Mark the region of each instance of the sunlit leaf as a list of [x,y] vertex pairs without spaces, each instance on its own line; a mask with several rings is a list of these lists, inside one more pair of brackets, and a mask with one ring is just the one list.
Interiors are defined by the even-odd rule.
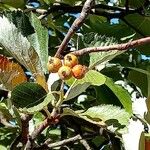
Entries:
[[[84,43],[86,47],[91,47],[95,46],[93,47],[107,46],[117,44],[117,42],[115,38],[111,37],[101,36],[92,32],[92,33],[85,34],[83,40]],[[88,54],[90,55],[90,63],[89,67],[92,68],[102,63],[105,63],[111,60],[117,56],[118,55],[122,54],[125,51],[112,50],[114,51],[104,52],[100,52],[92,53]]]
[[128,124],[130,117],[129,113],[128,113],[123,109],[119,108],[121,107],[110,105],[98,105],[100,106],[95,106],[90,108],[86,111],[85,112],[81,111],[75,111],[71,109],[67,108],[65,108],[63,109],[63,113],[61,117],[64,116],[68,115],[76,117],[81,118],[89,122],[98,126],[105,127],[106,127],[110,130],[114,132],[117,131],[123,131],[123,128],[125,133],[126,129],[124,129]]
[[[131,114],[132,112],[132,104],[131,97],[127,91],[120,86],[115,84],[114,83],[111,79],[107,77],[107,79],[105,83],[113,92],[117,97],[123,106],[126,111]],[[110,102],[112,100],[110,97]]]
[[[39,57],[35,50],[30,44],[26,37],[23,36],[18,30],[12,22],[8,22],[10,21],[4,16],[2,17],[0,17],[0,44],[5,48],[7,52],[19,62],[27,69],[31,72],[31,73],[36,75],[36,78],[38,75],[42,76],[43,79],[45,79],[42,69],[42,67],[41,63],[39,59]],[[41,85],[45,88],[46,89],[45,85]]]
[[0,82],[5,89],[10,90],[11,90],[18,85],[22,83],[27,81],[27,79],[23,70],[20,65],[11,61],[7,58],[4,56],[0,55]]
[[98,105],[100,106],[96,106],[89,108],[86,112],[79,114],[80,116],[88,118],[87,119],[87,120],[89,119],[93,121],[95,121],[101,124],[101,122],[105,123],[108,126],[112,126],[117,129],[122,128],[124,128],[127,124],[128,126],[128,122],[130,118],[129,112],[128,114],[124,109],[119,108],[121,107],[110,105]]
[[67,100],[71,99],[75,97],[83,92],[91,85],[99,86],[105,83],[106,79],[105,76],[98,72],[93,70],[89,70],[86,74],[84,78],[79,80],[73,79],[72,79],[68,81],[67,80],[67,84],[71,86],[71,89],[67,96],[65,100]]
[[48,30],[42,26],[40,21],[36,16],[35,14],[31,13],[30,16],[30,21],[33,27],[34,27],[35,33],[29,36],[28,37],[29,40],[31,44],[35,49],[36,52],[38,53],[40,61],[41,61],[43,71],[45,72],[48,70],[46,69],[48,58]]

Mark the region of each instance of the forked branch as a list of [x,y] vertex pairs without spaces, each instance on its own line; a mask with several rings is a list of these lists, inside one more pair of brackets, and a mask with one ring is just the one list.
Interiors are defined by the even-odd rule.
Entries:
[[85,20],[89,13],[91,9],[94,4],[94,0],[87,0],[84,5],[83,7],[80,15],[79,18],[76,19],[73,23],[64,39],[58,49],[55,55],[57,57],[61,57],[61,54],[67,45],[70,40],[72,36],[81,26]]

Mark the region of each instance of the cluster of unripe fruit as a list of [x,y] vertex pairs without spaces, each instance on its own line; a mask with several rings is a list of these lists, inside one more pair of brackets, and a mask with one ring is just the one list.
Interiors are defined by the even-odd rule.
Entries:
[[77,63],[80,63],[78,62],[78,58],[74,55],[70,53],[66,55],[65,56],[63,60],[63,63],[59,58],[55,57],[50,57],[50,55],[48,61],[47,65],[48,71],[52,73],[56,73],[58,72],[59,77],[63,80],[67,80],[71,78],[73,76],[77,79],[82,79],[85,75],[85,74],[87,71],[87,67]]

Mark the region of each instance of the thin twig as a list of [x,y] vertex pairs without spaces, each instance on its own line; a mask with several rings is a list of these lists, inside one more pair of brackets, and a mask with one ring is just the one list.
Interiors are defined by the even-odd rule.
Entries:
[[41,124],[34,130],[30,136],[28,136],[28,140],[25,147],[25,150],[31,150],[33,147],[34,141],[39,134],[47,127],[50,125],[51,121],[51,120],[52,119],[48,118],[46,119],[41,123],[43,124]]
[[81,139],[80,142],[85,148],[87,150],[92,150],[88,143],[85,139]]
[[48,145],[49,148],[52,148],[62,146],[68,143],[77,141],[82,139],[82,138],[79,134],[75,136],[61,141],[53,143]]
[[136,47],[142,45],[147,44],[149,43],[150,45],[150,37],[145,37],[147,38],[143,38],[136,40],[131,41],[126,43],[113,45],[109,46],[97,47],[90,47],[86,48],[76,51],[72,52],[73,54],[77,56],[81,56],[81,55],[93,52],[106,51],[115,50],[119,50],[121,51]]
[[90,11],[92,6],[93,6],[94,0],[87,0],[84,5],[80,15],[79,18],[76,19],[73,23],[67,34],[59,47],[55,55],[57,57],[61,57],[61,54],[64,50],[70,40],[73,35],[81,26],[85,20],[88,15]]
[[[44,19],[46,17],[50,14],[56,12],[71,13],[80,13],[83,7],[84,6],[72,6],[64,4],[54,4],[54,5],[48,8],[48,10],[38,9],[35,10],[35,8],[29,8],[26,10],[24,11],[31,11],[36,12],[40,14],[42,15],[38,17],[41,19]],[[102,8],[104,12],[106,10],[107,13],[107,9],[108,10],[119,11],[121,15],[124,12],[126,12],[126,8],[124,7],[111,6],[103,4],[98,4],[96,5],[94,7],[94,5],[91,7],[92,11],[90,13],[94,14],[95,11],[102,10]],[[133,13],[137,12],[137,9],[129,8],[128,13],[132,14]],[[116,14],[114,11],[114,15]],[[108,15],[109,15],[109,11],[108,14],[106,13]]]

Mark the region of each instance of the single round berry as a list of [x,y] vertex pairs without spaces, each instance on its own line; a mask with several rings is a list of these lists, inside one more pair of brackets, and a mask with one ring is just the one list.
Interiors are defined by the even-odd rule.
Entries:
[[60,67],[60,69],[58,70],[58,74],[61,79],[63,80],[67,80],[71,78],[72,76],[72,71],[70,67],[66,66],[64,66]]
[[59,69],[62,65],[62,63],[60,59],[56,57],[50,57],[49,55],[48,64],[47,62],[47,67],[49,72],[54,73],[58,72]]
[[79,64],[80,65],[75,65],[72,69],[73,76],[78,79],[82,79],[85,75],[85,74],[87,71],[87,67],[85,66],[83,66]]
[[78,58],[74,55],[70,53],[66,55],[65,54],[64,60],[64,64],[65,66],[69,66],[71,68],[78,64]]

